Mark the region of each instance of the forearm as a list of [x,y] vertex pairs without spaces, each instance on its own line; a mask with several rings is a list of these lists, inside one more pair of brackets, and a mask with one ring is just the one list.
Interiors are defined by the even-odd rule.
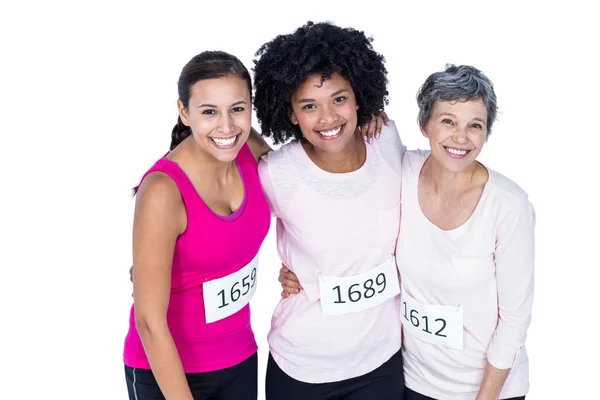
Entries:
[[247,143],[257,162],[261,157],[273,150],[269,145],[259,133],[252,127],[250,134],[248,138]]
[[164,327],[152,327],[143,322],[138,325],[138,331],[154,376],[159,386],[161,391],[167,400],[194,400],[186,379],[182,364],[172,337],[165,321]]
[[484,374],[476,400],[498,400],[503,386],[510,372],[510,369],[499,369],[493,366],[488,361],[485,368]]

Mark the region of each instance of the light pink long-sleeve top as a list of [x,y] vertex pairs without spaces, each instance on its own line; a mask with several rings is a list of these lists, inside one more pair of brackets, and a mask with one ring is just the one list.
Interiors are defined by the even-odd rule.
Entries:
[[404,154],[402,170],[402,207],[401,226],[397,248],[397,261],[403,285],[407,293],[422,304],[462,307],[464,316],[463,350],[423,342],[404,330],[403,354],[406,386],[424,395],[438,399],[476,399],[487,361],[498,369],[512,368],[501,394],[500,399],[525,395],[528,390],[528,358],[524,347],[526,332],[530,322],[533,296],[534,234],[535,213],[526,193],[512,181],[488,168],[489,178],[479,203],[471,217],[460,227],[445,232],[429,221],[420,208],[418,198],[418,182],[420,173],[429,151],[409,151]]

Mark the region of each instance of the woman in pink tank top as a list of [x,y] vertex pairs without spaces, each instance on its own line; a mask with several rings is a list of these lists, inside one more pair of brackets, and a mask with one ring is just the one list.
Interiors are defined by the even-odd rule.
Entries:
[[257,175],[257,158],[270,148],[253,132],[252,150],[246,142],[251,132],[251,81],[247,70],[237,58],[222,52],[205,52],[196,56],[183,68],[178,83],[179,120],[172,133],[171,151],[155,163],[142,178],[137,194],[133,231],[133,263],[134,305],[131,309],[129,331],[125,340],[124,360],[129,399],[202,399],[211,398],[243,400],[257,398],[257,348],[250,322],[249,302],[256,288],[257,254],[270,226],[270,212]]

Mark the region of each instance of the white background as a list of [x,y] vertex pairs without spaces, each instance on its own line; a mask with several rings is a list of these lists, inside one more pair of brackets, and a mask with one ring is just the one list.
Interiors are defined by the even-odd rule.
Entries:
[[[599,155],[598,64],[592,62],[599,50],[596,12],[576,1],[548,2],[478,2],[286,1],[212,1],[180,3],[88,1],[1,2],[0,9],[0,130],[1,136],[0,277],[0,399],[126,399],[121,352],[131,303],[128,269],[131,263],[131,228],[133,203],[129,192],[147,168],[168,149],[171,129],[176,120],[176,83],[183,64],[200,51],[216,49],[235,53],[250,69],[254,51],[277,34],[290,32],[310,19],[358,28],[375,37],[374,47],[386,56],[389,73],[390,104],[387,109],[409,148],[427,147],[417,128],[415,93],[428,74],[443,69],[446,63],[471,64],[483,70],[495,83],[501,114],[480,160],[517,182],[529,193],[538,213],[535,307],[527,344],[531,362],[531,390],[528,400],[596,398],[599,367],[598,278],[598,160]],[[280,291],[276,278],[280,264],[275,249],[274,224],[261,250],[260,286],[252,304],[254,329],[260,348],[259,380],[261,396],[267,352],[266,336]]]

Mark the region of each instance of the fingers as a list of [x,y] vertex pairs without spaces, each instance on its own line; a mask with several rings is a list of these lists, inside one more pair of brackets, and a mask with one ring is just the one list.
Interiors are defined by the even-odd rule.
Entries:
[[371,120],[371,121],[362,126],[361,126],[360,130],[362,134],[363,138],[365,142],[370,144],[373,143],[373,137],[375,133],[376,124],[374,120]]
[[379,139],[380,138],[382,129],[384,125],[388,126],[389,122],[389,118],[387,114],[385,112],[381,112],[376,118],[375,116],[376,124],[376,130],[375,139]]
[[384,125],[387,126],[388,126],[389,122],[389,117],[386,112],[381,112],[380,116],[382,117]]
[[[129,272],[130,276],[130,280],[133,284],[133,266],[131,266]],[[134,297],[134,293],[132,290],[131,296]]]
[[[281,267],[280,272],[278,280],[281,284],[283,289],[282,296],[283,298],[287,298],[291,294],[298,294],[302,288],[298,280],[297,276],[284,265],[282,263],[282,269]],[[283,294],[286,293],[286,295]]]
[[376,126],[375,130],[376,130],[375,134],[375,138],[378,139],[380,137],[383,124],[383,118],[378,118],[380,117],[376,118]]
[[280,275],[278,279],[281,284],[282,288],[287,292],[291,294],[298,294],[302,288],[297,280],[296,281],[295,275],[291,274],[294,278],[290,279],[284,276]]
[[364,141],[370,144],[374,143],[373,142],[373,138],[375,134],[376,130],[376,119],[372,118],[370,122],[361,127],[361,132],[363,136]]

